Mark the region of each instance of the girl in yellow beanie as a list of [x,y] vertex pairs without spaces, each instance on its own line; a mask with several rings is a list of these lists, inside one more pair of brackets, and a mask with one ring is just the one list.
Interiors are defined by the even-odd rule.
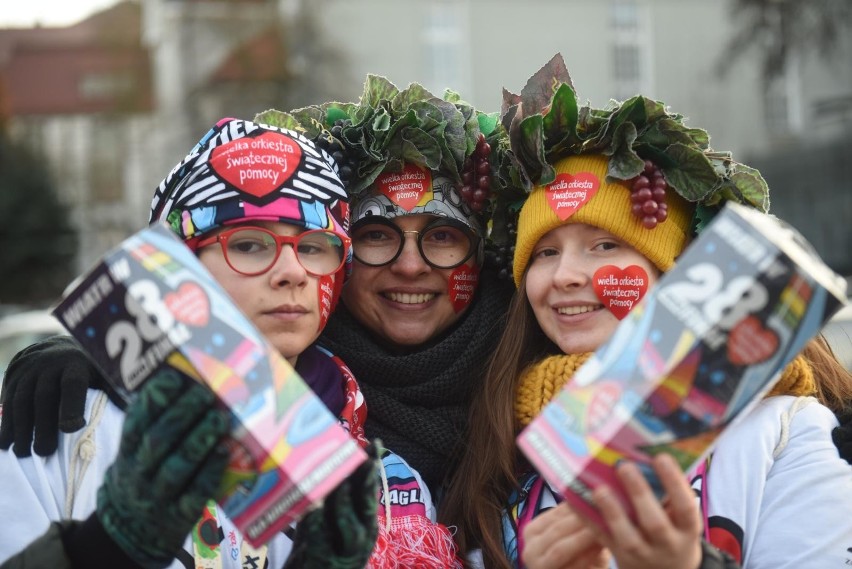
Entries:
[[[507,95],[504,119],[518,168],[509,176],[521,184],[501,192],[494,207],[492,237],[511,244],[501,252],[514,253],[510,272],[518,289],[509,312],[507,327],[472,411],[467,453],[443,502],[443,523],[457,526],[456,542],[474,567],[608,567],[611,555],[622,569],[644,567],[690,569],[738,566],[807,567],[842,566],[852,539],[852,468],[839,457],[829,434],[838,423],[830,408],[852,398],[852,379],[818,339],[786,369],[779,385],[736,432],[719,443],[700,512],[692,490],[671,456],[658,456],[653,465],[668,497],[664,508],[657,500],[635,464],[619,465],[619,477],[639,514],[637,524],[630,521],[611,491],[599,487],[593,497],[611,533],[602,533],[563,505],[553,508],[561,499],[518,453],[514,439],[593,352],[611,336],[618,323],[676,261],[679,254],[728,199],[766,212],[769,190],[759,173],[711,150],[705,131],[686,127],[681,116],[669,113],[662,104],[639,96],[608,109],[580,107],[561,58],[555,58],[529,81],[521,96]],[[796,519],[823,520],[812,530],[796,526]],[[531,522],[538,513],[551,509],[539,521]]]

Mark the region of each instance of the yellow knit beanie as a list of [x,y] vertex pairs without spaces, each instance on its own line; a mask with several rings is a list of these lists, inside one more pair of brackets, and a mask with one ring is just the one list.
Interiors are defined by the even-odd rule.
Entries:
[[[632,213],[631,192],[626,183],[606,180],[608,160],[603,154],[569,156],[555,163],[556,179],[552,184],[534,187],[519,213],[513,271],[515,285],[519,286],[536,243],[547,233],[558,226],[569,223],[583,223],[604,229],[632,246],[663,272],[672,267],[676,257],[686,248],[690,235],[690,228],[694,206],[673,191],[667,191],[668,218],[653,229],[645,228],[641,220]],[[588,200],[572,213],[570,202]]]

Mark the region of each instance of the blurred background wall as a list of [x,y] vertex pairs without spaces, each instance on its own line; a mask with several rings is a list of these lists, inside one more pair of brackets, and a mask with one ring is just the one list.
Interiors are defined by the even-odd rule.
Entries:
[[[850,0],[309,0],[123,0],[63,27],[0,28],[0,137],[9,150],[0,153],[0,219],[0,303],[48,301],[117,242],[146,224],[153,188],[215,121],[224,116],[250,117],[266,108],[288,109],[329,100],[358,100],[366,73],[385,75],[401,87],[416,80],[440,95],[447,86],[484,111],[500,111],[502,87],[518,93],[528,77],[558,51],[563,54],[580,97],[599,106],[640,93],[666,102],[693,126],[708,129],[715,149],[732,151],[736,159],[760,169],[773,190],[772,212],[798,227],[836,271],[852,276],[852,15]],[[3,282],[19,274],[45,274],[37,259],[42,241],[50,242],[54,253],[42,287],[4,288]],[[44,194],[56,199],[49,211],[68,211],[68,225],[42,215],[23,223],[25,210],[42,211]],[[37,189],[9,181],[15,171],[44,176]],[[4,219],[19,223],[13,232]]]

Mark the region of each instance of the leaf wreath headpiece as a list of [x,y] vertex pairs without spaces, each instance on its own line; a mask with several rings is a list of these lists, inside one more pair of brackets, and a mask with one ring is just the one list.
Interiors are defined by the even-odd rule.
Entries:
[[[441,99],[414,82],[402,91],[384,77],[368,74],[362,96],[358,103],[331,102],[286,112],[271,110],[257,115],[255,121],[304,132],[307,137],[326,147],[341,165],[341,176],[356,208],[359,199],[367,196],[371,187],[381,174],[400,172],[405,165],[415,165],[439,173],[451,181],[460,195],[465,196],[465,215],[478,218],[478,226],[484,228],[490,211],[489,193],[498,189],[505,179],[496,173],[508,167],[508,138],[497,113],[485,114],[464,101],[457,93],[447,90]],[[473,193],[481,190],[474,199]],[[486,145],[489,152],[482,152]]]
[[748,205],[764,212],[769,208],[768,186],[757,170],[733,161],[729,152],[716,152],[709,147],[709,134],[703,129],[686,127],[683,115],[670,113],[663,103],[638,95],[621,103],[613,101],[603,110],[580,104],[562,57],[559,53],[529,79],[519,96],[505,90],[501,122],[509,134],[511,167],[502,173],[512,182],[503,184],[495,196],[492,237],[510,257],[508,248],[514,242],[515,218],[533,188],[553,182],[556,176],[554,164],[570,156],[598,154],[608,158],[606,181],[631,181],[644,173],[647,160],[662,172],[669,189],[695,205],[691,226],[693,234],[699,233],[728,200]]

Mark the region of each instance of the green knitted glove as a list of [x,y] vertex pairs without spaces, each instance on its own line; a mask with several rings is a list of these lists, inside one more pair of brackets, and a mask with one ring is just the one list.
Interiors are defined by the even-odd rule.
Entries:
[[369,458],[324,499],[322,506],[306,514],[297,524],[292,551],[283,569],[361,569],[366,566],[376,541],[377,531],[378,461],[376,447],[370,444],[366,450]]
[[219,441],[230,431],[227,412],[215,406],[215,397],[209,389],[174,369],[166,368],[147,381],[130,407],[125,420],[119,454],[108,470],[98,493],[97,515],[107,534],[133,559],[141,566],[152,569],[167,566],[181,548],[193,525],[199,518],[207,500],[214,497],[228,461],[228,451]]

